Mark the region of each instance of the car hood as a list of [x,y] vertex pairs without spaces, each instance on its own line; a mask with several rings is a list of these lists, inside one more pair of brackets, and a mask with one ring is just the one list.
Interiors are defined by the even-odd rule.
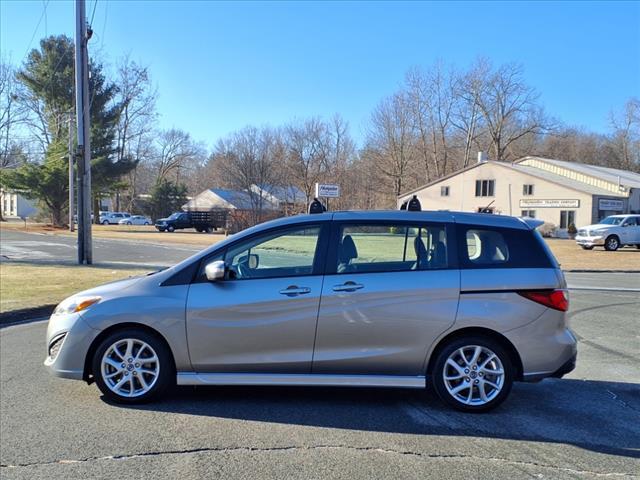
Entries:
[[616,227],[616,225],[604,224],[592,224],[594,225],[589,225],[584,227],[580,227],[583,229],[594,230],[605,230],[614,227]]
[[74,295],[91,296],[102,296],[100,297],[110,296],[114,293],[118,292],[119,293],[129,288],[148,275],[142,275],[140,276],[135,276],[120,280],[115,281],[100,285],[91,289],[80,292]]
[[156,223],[165,222],[169,221],[169,218],[161,218],[156,220]]

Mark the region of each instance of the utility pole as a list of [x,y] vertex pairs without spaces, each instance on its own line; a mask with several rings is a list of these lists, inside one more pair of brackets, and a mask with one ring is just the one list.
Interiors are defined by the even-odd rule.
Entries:
[[69,198],[68,202],[69,206],[69,230],[73,232],[75,231],[74,212],[75,195],[74,184],[74,162],[73,139],[73,112],[69,110],[68,119],[69,124],[68,127],[68,137],[69,135],[68,144],[69,166]]
[[78,264],[92,264],[91,212],[91,178],[90,155],[90,129],[88,79],[88,55],[87,46],[88,42],[85,0],[76,0],[75,68],[77,135],[78,143]]

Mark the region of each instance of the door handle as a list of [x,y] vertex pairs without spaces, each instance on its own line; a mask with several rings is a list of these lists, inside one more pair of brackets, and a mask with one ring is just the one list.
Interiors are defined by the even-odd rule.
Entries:
[[294,296],[311,293],[311,289],[307,287],[298,287],[294,285],[290,286],[285,289],[279,291],[280,294],[290,296]]
[[356,282],[348,281],[341,285],[337,285],[333,287],[333,291],[338,292],[351,292],[364,288],[364,285],[355,283]]

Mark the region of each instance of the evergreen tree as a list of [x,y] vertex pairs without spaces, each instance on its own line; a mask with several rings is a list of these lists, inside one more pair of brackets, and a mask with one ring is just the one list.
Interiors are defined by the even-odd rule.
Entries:
[[[30,125],[39,137],[46,155],[42,167],[55,170],[57,163],[52,163],[50,151],[67,142],[69,116],[74,114],[75,108],[74,46],[72,40],[65,35],[51,36],[41,40],[39,49],[33,49],[29,54],[23,68],[17,73],[17,78],[26,88],[21,100],[32,112]],[[115,150],[115,128],[122,106],[115,101],[117,87],[104,76],[102,65],[92,61],[89,66],[90,74],[89,88],[91,129],[92,187],[95,218],[98,222],[99,199],[101,195],[112,193],[123,187],[122,176],[136,167],[136,162],[126,157],[118,159]],[[33,164],[19,167],[17,172],[3,175],[4,187],[32,192],[27,195],[40,199],[46,207],[53,209],[52,205],[66,205],[68,193],[67,176],[60,177],[62,185],[56,190],[61,197],[54,201],[49,190],[46,198],[41,197],[40,183],[32,175],[37,169]],[[63,217],[59,211],[50,210],[55,224],[61,225]],[[62,160],[61,168],[68,172],[68,158]]]
[[176,183],[162,178],[152,189],[149,207],[149,212],[154,219],[165,217],[174,212],[179,211],[181,207],[187,200],[187,189],[186,185]]
[[67,143],[58,141],[49,144],[44,162],[40,164],[28,163],[16,169],[5,169],[0,172],[0,184],[4,187],[8,187],[19,192],[25,197],[40,201],[41,206],[49,210],[51,216],[51,220],[54,225],[63,225],[65,221],[65,212],[68,206],[68,172]]

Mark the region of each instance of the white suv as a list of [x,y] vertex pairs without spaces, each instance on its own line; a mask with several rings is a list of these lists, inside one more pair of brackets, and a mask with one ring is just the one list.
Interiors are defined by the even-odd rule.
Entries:
[[575,241],[584,249],[591,250],[595,246],[602,246],[609,251],[614,251],[623,246],[628,245],[634,245],[640,250],[640,215],[615,215],[606,217],[597,224],[579,228]]

